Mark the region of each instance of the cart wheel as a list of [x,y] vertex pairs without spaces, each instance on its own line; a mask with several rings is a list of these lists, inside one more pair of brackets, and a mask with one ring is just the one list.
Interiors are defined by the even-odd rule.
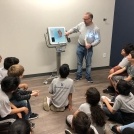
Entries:
[[44,81],[43,84],[45,84],[45,85],[49,83],[46,81]]

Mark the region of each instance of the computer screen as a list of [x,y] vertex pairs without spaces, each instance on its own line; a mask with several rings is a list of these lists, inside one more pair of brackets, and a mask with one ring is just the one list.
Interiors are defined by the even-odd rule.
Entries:
[[58,45],[59,44],[60,45],[68,43],[67,42],[67,40],[65,34],[65,27],[48,27],[47,31],[48,29],[49,43],[52,45]]

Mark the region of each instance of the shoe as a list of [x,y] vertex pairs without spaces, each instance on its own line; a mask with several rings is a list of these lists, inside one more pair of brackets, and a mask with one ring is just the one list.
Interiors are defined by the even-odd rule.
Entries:
[[70,131],[71,130],[65,129],[65,134],[72,134],[72,132]]
[[93,81],[91,77],[87,78],[86,78],[88,82],[93,83]]
[[31,129],[35,128],[35,123],[29,122],[30,124]]
[[107,94],[111,93],[115,93],[115,91],[114,87],[110,86],[107,87],[107,88],[103,90],[103,93],[107,93]]
[[74,81],[78,81],[82,79],[82,77],[78,77],[78,75],[74,80]]
[[39,115],[35,113],[32,113],[29,118],[29,120],[35,119],[38,118]]
[[50,109],[49,104],[50,106],[50,98],[49,97],[45,97],[44,100],[43,104],[43,108],[45,111],[49,111]]
[[122,134],[117,131],[117,126],[119,125],[114,125],[111,129],[112,132],[116,134]]
[[104,89],[103,92],[104,93],[108,94],[109,92],[109,90],[108,89]]

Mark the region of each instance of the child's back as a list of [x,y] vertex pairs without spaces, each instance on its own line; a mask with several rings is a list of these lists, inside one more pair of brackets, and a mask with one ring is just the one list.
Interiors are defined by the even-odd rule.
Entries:
[[68,95],[71,93],[73,93],[73,80],[69,78],[57,78],[53,80],[49,88],[49,93],[53,94],[52,95],[51,98],[52,99],[52,103],[55,107],[60,108],[58,107],[63,107],[68,105]]
[[[55,78],[51,83],[49,87],[49,93],[52,94],[51,98],[51,102],[50,109],[53,111],[64,111],[67,106],[71,111],[72,107],[72,94],[74,91],[74,86],[73,82],[74,83],[72,79],[71,78],[67,78],[67,77],[69,74],[70,70],[68,65],[66,64],[62,64],[64,65],[60,66],[59,70],[60,76],[59,78]],[[49,109],[48,105],[45,101],[43,106],[46,111],[50,110]]]

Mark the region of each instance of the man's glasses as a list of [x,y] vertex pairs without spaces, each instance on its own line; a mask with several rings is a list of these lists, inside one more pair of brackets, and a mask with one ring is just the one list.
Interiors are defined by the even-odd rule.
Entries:
[[84,21],[91,19],[89,18],[85,19],[83,18]]

